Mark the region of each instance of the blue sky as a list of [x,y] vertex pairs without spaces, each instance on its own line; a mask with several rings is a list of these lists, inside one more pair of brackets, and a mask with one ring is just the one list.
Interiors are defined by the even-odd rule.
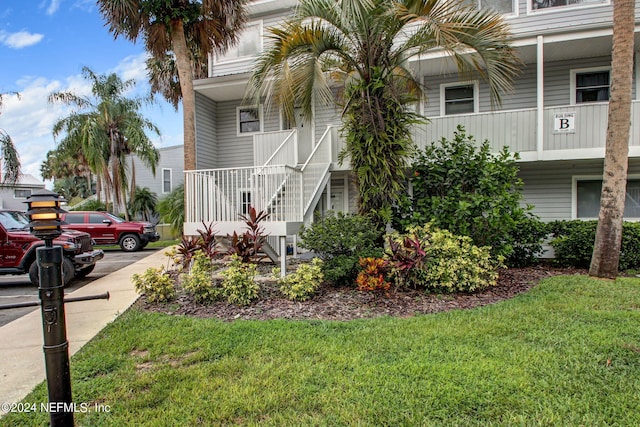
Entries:
[[[0,125],[12,138],[18,150],[24,173],[29,173],[40,179],[40,165],[49,150],[56,147],[51,131],[54,122],[68,114],[70,110],[64,106],[47,104],[47,96],[54,91],[71,91],[80,95],[88,95],[90,87],[82,77],[81,70],[86,66],[98,74],[116,73],[123,79],[134,79],[137,83],[135,92],[130,96],[143,96],[148,90],[146,71],[144,67],[145,53],[141,42],[134,44],[124,39],[115,40],[105,26],[94,0],[1,0],[0,5],[0,93],[19,92],[21,97],[5,96],[0,114]],[[140,111],[160,128],[162,136],[150,135],[157,148],[182,144],[182,115],[158,96],[158,103]]]

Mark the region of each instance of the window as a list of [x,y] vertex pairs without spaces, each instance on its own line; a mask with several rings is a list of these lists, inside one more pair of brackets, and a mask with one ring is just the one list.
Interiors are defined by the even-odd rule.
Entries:
[[246,25],[238,43],[230,47],[223,55],[216,55],[215,62],[219,63],[232,61],[255,56],[262,51],[262,39],[261,35],[262,31],[262,27],[261,22],[254,22]]
[[241,191],[240,194],[240,211],[243,215],[247,215],[249,212],[249,208],[251,205],[251,192],[249,191]]
[[441,86],[441,115],[448,115],[473,113],[478,111],[478,85],[475,83],[460,85],[462,84],[457,83],[455,84],[447,84]]
[[[602,183],[602,179],[584,179],[580,180],[576,180],[576,218],[581,219],[597,219],[599,214],[600,202],[600,198]],[[640,179],[628,179],[627,184],[624,215],[625,219],[640,219]]]
[[14,192],[14,197],[17,198],[26,198],[30,196],[31,196],[31,189],[15,189]]
[[89,213],[89,223],[92,224],[100,224],[104,223],[105,220],[109,220],[110,219],[101,214],[95,214],[91,213],[90,215]]
[[602,69],[572,70],[571,75],[572,99],[573,103],[603,102],[609,100],[610,76],[610,69]]
[[467,3],[471,5],[476,5],[478,9],[489,9],[499,13],[506,14],[511,14],[515,13],[516,9],[513,0],[468,0],[463,3]]
[[84,222],[84,217],[85,217],[84,213],[67,213],[65,216],[64,221],[70,224],[83,224]]
[[535,10],[566,6],[575,6],[597,4],[604,4],[608,3],[608,0],[531,0],[531,9]]
[[262,108],[246,107],[238,107],[237,112],[238,128],[237,130],[238,136],[245,134],[260,132],[262,131]]
[[162,169],[162,180],[163,178],[162,187],[162,192],[165,193],[169,193],[171,192],[172,184],[172,170],[170,169]]

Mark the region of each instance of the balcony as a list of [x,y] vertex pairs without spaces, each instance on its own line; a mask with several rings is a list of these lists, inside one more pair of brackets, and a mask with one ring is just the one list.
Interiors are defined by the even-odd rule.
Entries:
[[[463,125],[468,135],[473,135],[479,143],[485,140],[489,141],[492,151],[497,152],[507,145],[511,151],[520,153],[522,161],[603,158],[606,139],[608,102],[543,108],[542,124],[538,126],[536,108],[493,112],[432,118],[430,124],[417,126],[414,132],[416,144],[422,149],[430,142],[440,140],[443,136],[450,139],[458,125]],[[640,156],[640,100],[632,104],[632,123],[630,137],[630,156]],[[572,118],[572,126],[567,127],[568,121],[563,122],[564,130],[560,124],[562,116]]]

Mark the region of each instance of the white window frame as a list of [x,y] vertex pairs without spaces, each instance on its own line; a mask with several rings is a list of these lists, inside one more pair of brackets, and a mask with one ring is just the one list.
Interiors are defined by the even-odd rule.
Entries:
[[[162,194],[166,194],[170,193],[173,187],[172,173],[172,169],[170,168],[162,168]],[[170,190],[166,191],[165,186],[165,181],[164,177],[165,171],[169,171],[169,189]]]
[[[512,4],[512,12],[504,13],[501,15],[506,18],[517,17],[519,13],[518,6],[518,1],[516,0],[511,0]],[[482,0],[473,0],[473,3],[475,3],[478,10],[482,10],[482,6],[481,4]],[[485,8],[485,10],[489,10],[491,9]],[[529,2],[533,0],[528,0]],[[470,5],[471,1],[469,1]]]
[[[25,199],[33,194],[33,190],[28,188],[26,189],[14,188],[14,192],[13,193],[14,199]],[[29,195],[25,196],[20,196],[16,195],[16,191],[20,191],[29,192]]]
[[606,6],[611,4],[611,0],[606,0],[590,2],[586,3],[577,3],[570,5],[559,6],[536,9],[533,9],[532,4],[532,0],[527,0],[527,15],[532,13],[536,14],[545,13],[551,13],[559,11],[565,11],[569,9],[584,8],[599,7]]
[[242,110],[253,109],[257,108],[253,106],[240,106],[236,107],[236,124],[237,136],[242,137],[240,136],[245,136],[252,135],[263,132],[264,124],[263,110],[262,105],[257,107],[258,111],[258,115],[260,127],[259,131],[249,132],[241,132],[241,128],[240,113]]
[[[475,81],[445,83],[440,85],[440,114],[442,117],[449,116],[469,114],[475,114],[479,112],[479,83],[476,79]],[[445,93],[447,88],[463,86],[469,86],[473,84],[473,94],[474,98],[473,109],[475,111],[468,113],[446,115],[446,111],[445,98]]]
[[[577,186],[579,181],[603,181],[603,175],[601,174],[599,175],[578,175],[572,176],[572,189],[571,212],[571,219],[586,220],[597,220],[597,217],[593,218],[578,218],[577,213],[578,200],[577,199]],[[626,180],[633,180],[635,181],[640,180],[640,174],[629,174]],[[625,221],[636,222],[640,221],[640,217],[625,217],[624,219]]]
[[[264,50],[264,33],[263,24],[262,20],[248,22],[245,26],[245,31],[249,29],[254,27],[258,27],[258,50],[256,54],[247,55],[239,56],[231,58],[225,58],[225,56],[220,56],[217,54],[213,55],[213,65],[224,64],[228,64],[240,61],[245,61],[250,58],[254,58]],[[227,53],[233,49],[237,49],[239,43],[230,47]],[[241,39],[243,34],[240,34]]]
[[[249,210],[249,206],[253,206],[253,193],[251,189],[249,188],[239,188],[238,191],[238,211],[240,214],[247,215]],[[244,193],[249,195],[249,199],[248,204],[245,205],[244,200],[243,202],[243,197]],[[244,209],[246,205],[246,211],[245,213]]]
[[[591,73],[607,71],[609,72],[609,77],[610,89],[611,87],[611,66],[604,66],[600,67],[595,67],[576,69],[570,69],[570,105],[580,105],[584,103],[577,103],[576,99],[576,95],[577,85],[576,78],[577,74]],[[597,103],[598,102],[593,102],[589,104]],[[607,101],[600,101],[603,102],[609,102]]]

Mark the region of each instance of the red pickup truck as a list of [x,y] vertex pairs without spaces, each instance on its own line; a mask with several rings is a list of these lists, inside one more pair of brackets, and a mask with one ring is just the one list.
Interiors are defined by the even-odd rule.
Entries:
[[[0,275],[10,274],[14,275],[29,274],[30,281],[35,285],[39,286],[39,272],[36,260],[36,248],[45,245],[43,241],[31,234],[29,228],[29,219],[24,212],[8,210],[0,210]],[[74,277],[81,278],[86,276],[93,271],[96,262],[104,257],[104,251],[93,249],[92,240],[89,234],[77,231],[69,230],[64,232],[53,241],[54,245],[60,245],[63,250],[62,272],[64,285],[68,284]]]
[[154,242],[159,240],[160,236],[157,232],[154,224],[146,222],[126,221],[110,213],[101,211],[70,211],[62,214],[62,219],[66,224],[61,227],[66,230],[77,230],[89,233],[94,240],[99,245],[119,245],[123,251],[130,252],[143,249],[150,242]]

